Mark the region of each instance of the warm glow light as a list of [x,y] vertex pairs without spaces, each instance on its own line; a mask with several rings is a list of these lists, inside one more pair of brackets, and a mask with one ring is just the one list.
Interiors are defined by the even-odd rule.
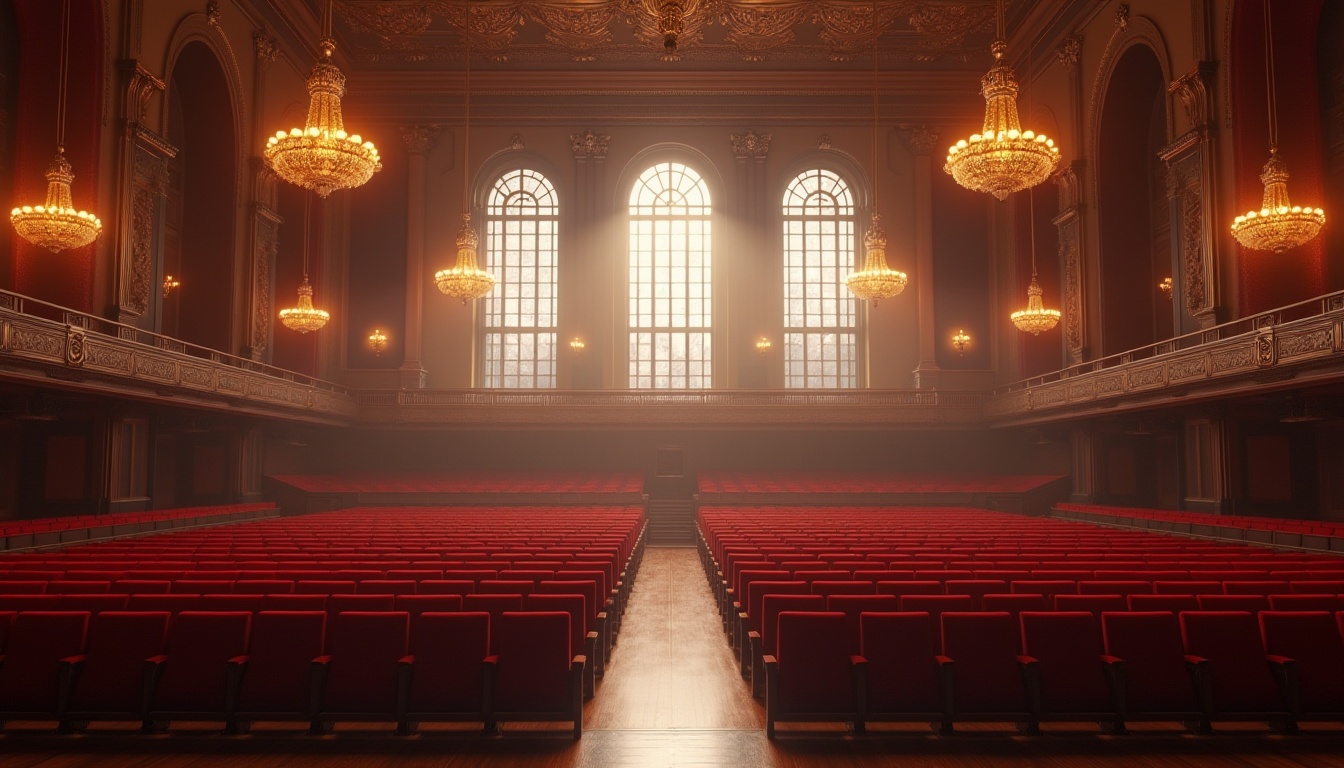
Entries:
[[168,298],[171,292],[176,288],[180,286],[181,282],[171,275],[165,275],[162,286],[163,290],[163,297]]
[[755,343],[755,347],[759,353],[763,355],[772,347],[772,343],[769,338],[762,336]]
[[1318,235],[1325,222],[1325,214],[1321,208],[1295,206],[1290,203],[1287,188],[1288,172],[1286,166],[1279,157],[1277,147],[1272,147],[1270,158],[1263,169],[1260,179],[1264,186],[1262,208],[1236,217],[1231,227],[1231,233],[1246,248],[1282,253],[1310,241]]
[[369,345],[377,358],[386,348],[388,340],[387,336],[379,329],[375,329],[368,337]]
[[880,225],[880,216],[874,212],[871,225],[865,236],[865,261],[863,269],[852,273],[845,278],[846,284],[851,292],[861,299],[872,301],[873,306],[877,306],[879,300],[895,297],[903,291],[908,281],[906,273],[888,267],[885,254],[886,241],[885,234]]
[[1019,330],[1037,335],[1043,331],[1047,331],[1054,328],[1058,323],[1061,317],[1060,310],[1044,308],[1042,298],[1043,292],[1034,274],[1028,289],[1028,305],[1026,309],[1016,311],[1010,315],[1010,319]]
[[1166,298],[1170,300],[1173,295],[1173,278],[1169,276],[1163,279],[1158,285],[1159,290],[1164,294]]
[[966,348],[970,346],[971,342],[971,337],[962,330],[960,328],[952,338],[952,345],[957,351],[959,355],[963,354]]
[[446,295],[460,298],[464,305],[471,300],[483,297],[493,289],[495,281],[493,275],[477,267],[477,251],[478,237],[470,224],[470,213],[462,213],[462,227],[457,236],[457,260],[453,268],[436,271],[435,280],[438,289]]
[[306,275],[298,289],[298,304],[295,308],[282,309],[279,313],[279,317],[283,325],[292,330],[302,333],[319,330],[330,320],[330,314],[323,310],[314,308],[312,301],[313,290]]
[[63,147],[58,146],[56,154],[48,169],[46,176],[48,182],[45,205],[15,207],[11,212],[11,222],[18,234],[31,243],[55,253],[88,245],[101,234],[101,222],[95,215],[73,208],[71,187],[74,177],[71,164],[65,159]]
[[580,337],[575,337],[568,342],[571,349],[576,352],[580,352],[584,350],[586,346],[585,342]]

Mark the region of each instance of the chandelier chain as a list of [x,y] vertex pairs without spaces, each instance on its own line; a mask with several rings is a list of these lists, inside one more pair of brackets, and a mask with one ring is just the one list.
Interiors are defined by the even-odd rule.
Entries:
[[879,180],[878,144],[879,118],[878,43],[880,35],[880,27],[878,21],[876,0],[872,3],[873,23],[873,78],[873,120],[872,143],[873,167],[873,186],[872,213],[877,211]]
[[71,4],[71,0],[64,0],[62,16],[62,32],[60,48],[61,61],[59,73],[58,95],[57,132],[57,148],[64,148],[68,84],[69,58],[69,47]]
[[1264,12],[1266,32],[1265,39],[1266,72],[1267,82],[1267,101],[1269,120],[1269,141],[1271,150],[1277,149],[1278,141],[1277,102],[1275,90],[1275,82],[1273,40],[1271,20],[1271,10],[1272,0],[1264,0]]
[[308,276],[309,250],[310,248],[310,207],[311,197],[306,189],[304,192],[304,221],[303,242],[302,259],[304,280],[306,281]]
[[469,195],[469,177],[468,168],[470,161],[471,91],[471,11],[469,5],[465,9],[464,23],[465,31],[465,42],[464,125],[463,199],[464,212],[470,212]]

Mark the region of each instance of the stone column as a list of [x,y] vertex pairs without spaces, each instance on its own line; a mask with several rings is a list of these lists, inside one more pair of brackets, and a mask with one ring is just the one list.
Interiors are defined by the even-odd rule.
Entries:
[[[246,354],[253,360],[265,360],[270,346],[273,323],[273,285],[275,264],[279,245],[279,229],[283,221],[278,212],[278,179],[262,158],[253,156],[250,163],[253,183],[251,210],[249,257],[251,286],[248,309]],[[260,148],[265,145],[265,79],[267,71],[278,55],[278,41],[263,31],[256,31],[253,36],[256,61],[253,94],[254,135],[252,146]]]
[[[603,359],[608,356],[613,379],[623,371],[615,355],[627,345],[616,337],[623,323],[618,322],[617,297],[626,295],[621,281],[625,273],[616,267],[614,255],[623,251],[616,243],[602,241],[611,229],[604,225],[607,209],[598,202],[607,199],[605,184],[605,163],[611,136],[588,130],[569,136],[575,164],[575,201],[570,214],[565,220],[574,232],[564,239],[570,252],[585,254],[584,259],[567,259],[564,269],[568,276],[560,282],[561,306],[577,309],[560,314],[559,356],[568,363],[560,366],[557,372],[563,372],[560,383],[575,389],[599,389],[603,387]],[[590,292],[570,295],[565,286],[599,286],[608,284],[604,303]],[[576,336],[583,338],[587,346],[581,351],[571,350],[568,341]]]
[[1214,62],[1201,62],[1191,71],[1170,84],[1167,92],[1179,96],[1190,126],[1189,130],[1159,153],[1167,167],[1168,196],[1171,201],[1173,268],[1173,319],[1176,336],[1217,325],[1219,313],[1217,262],[1214,257],[1215,241],[1210,214],[1217,211],[1216,148],[1214,144],[1215,111],[1212,90],[1216,66]]
[[938,132],[929,126],[902,126],[899,135],[913,157],[915,216],[914,215],[916,263],[915,273],[918,313],[918,362],[914,374],[915,387],[919,389],[937,389],[940,371],[936,361],[933,248],[932,173],[931,152],[938,139]]
[[[1065,358],[1069,365],[1079,364],[1088,357],[1085,293],[1083,218],[1080,174],[1084,163],[1079,159],[1059,168],[1052,179],[1059,189],[1059,213],[1052,219],[1058,230],[1058,246],[1062,269],[1063,319],[1063,342],[1065,346]],[[1083,86],[1079,64],[1083,37],[1075,35],[1062,40],[1056,51],[1057,59],[1068,75],[1068,88],[1070,125],[1069,142],[1078,157],[1084,144]]]
[[426,374],[421,361],[423,338],[422,329],[425,282],[430,278],[424,267],[426,184],[427,157],[436,142],[440,128],[433,125],[421,126],[402,126],[401,133],[409,154],[408,171],[407,238],[404,346],[404,358],[399,370],[399,384],[402,389],[414,389],[426,387]]
[[[769,312],[776,305],[767,297],[779,295],[778,290],[770,291],[770,285],[779,286],[779,281],[760,280],[762,275],[774,274],[775,270],[765,267],[767,255],[761,245],[772,241],[766,227],[766,198],[764,165],[767,159],[772,135],[749,130],[740,134],[729,134],[737,172],[738,194],[732,216],[736,226],[730,234],[729,248],[739,255],[731,264],[725,261],[715,264],[716,271],[723,270],[730,279],[717,281],[725,290],[724,302],[716,302],[716,306],[733,306],[738,312],[737,318],[753,317],[761,326],[743,324],[740,330],[731,327],[731,315],[715,319],[715,328],[726,340],[720,374],[729,387],[764,388],[769,385],[776,355],[761,356],[751,351],[758,327],[780,328],[781,311]],[[776,352],[782,356],[784,349],[783,340],[773,333]],[[743,291],[736,296],[731,295],[734,285]]]

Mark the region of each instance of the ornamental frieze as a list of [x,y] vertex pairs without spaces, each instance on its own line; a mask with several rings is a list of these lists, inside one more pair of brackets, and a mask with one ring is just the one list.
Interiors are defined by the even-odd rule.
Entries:
[[86,343],[84,365],[90,368],[96,368],[129,375],[133,370],[132,363],[132,353],[127,350],[104,344],[96,343]]
[[214,377],[212,369],[184,364],[180,366],[180,379],[182,384],[207,389],[214,389]]
[[1131,390],[1161,385],[1165,383],[1165,375],[1164,366],[1160,365],[1151,366],[1128,372],[1128,385]]
[[66,339],[64,333],[59,334],[52,331],[20,327],[13,327],[10,336],[10,348],[16,351],[44,357],[54,360],[63,361],[65,356]]
[[1234,371],[1251,369],[1255,367],[1255,349],[1249,345],[1241,345],[1230,349],[1214,352],[1211,356],[1211,370],[1216,374]]
[[176,381],[177,366],[174,361],[153,355],[135,354],[134,371],[136,376],[149,378],[167,382]]
[[1316,353],[1333,351],[1333,328],[1325,328],[1317,330],[1299,333],[1282,333],[1278,339],[1278,354],[1281,359],[1291,358]]
[[1175,382],[1198,377],[1205,377],[1208,373],[1208,361],[1205,355],[1201,354],[1193,357],[1171,361],[1166,369],[1169,382]]

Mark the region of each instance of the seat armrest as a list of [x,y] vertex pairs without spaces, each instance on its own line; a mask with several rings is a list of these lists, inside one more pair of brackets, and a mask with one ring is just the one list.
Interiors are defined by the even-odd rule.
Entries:
[[400,658],[397,663],[400,666],[412,666],[415,661],[415,654],[409,654]]
[[309,715],[315,717],[320,708],[324,692],[327,674],[332,657],[328,655],[322,655],[311,660],[310,667]]
[[855,654],[850,656],[850,660],[851,666],[866,666],[868,662],[865,656]]
[[1267,661],[1286,705],[1293,718],[1297,718],[1301,712],[1300,689],[1300,670],[1296,660],[1288,657],[1277,655],[1267,655]]
[[1184,657],[1186,664],[1191,667],[1207,666],[1209,662],[1206,658],[1190,654],[1186,654]]
[[226,660],[227,670],[227,678],[225,696],[225,705],[226,721],[232,723],[233,714],[237,711],[237,702],[243,677],[250,659],[249,655],[244,654]]
[[1273,666],[1283,666],[1296,664],[1296,660],[1289,657],[1278,655],[1267,655],[1266,658],[1269,663]]
[[1019,655],[1016,657],[1019,665],[1024,666],[1031,666],[1039,663],[1036,658],[1028,655]]
[[954,660],[949,657],[939,655],[934,656],[936,664],[937,664],[941,667],[945,666],[950,667],[955,664]]
[[1100,656],[1101,663],[1108,665],[1123,665],[1124,661],[1122,658],[1104,654]]

